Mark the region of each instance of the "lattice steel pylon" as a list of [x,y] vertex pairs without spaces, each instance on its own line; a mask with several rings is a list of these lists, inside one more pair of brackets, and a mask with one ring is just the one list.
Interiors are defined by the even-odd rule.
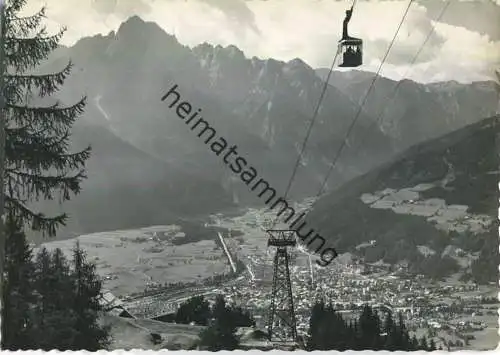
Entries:
[[268,230],[269,237],[268,246],[278,247],[274,259],[274,267],[272,291],[272,296],[268,321],[268,335],[270,340],[274,342],[297,342],[297,336],[296,321],[289,267],[289,257],[287,247],[294,247],[296,244],[296,230]]

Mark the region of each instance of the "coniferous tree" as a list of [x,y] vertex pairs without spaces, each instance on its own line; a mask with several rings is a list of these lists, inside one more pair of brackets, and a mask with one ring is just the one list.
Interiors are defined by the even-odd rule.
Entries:
[[231,322],[237,327],[251,327],[255,326],[255,321],[251,315],[248,311],[244,311],[240,306],[231,306],[226,308],[229,313],[229,317],[231,318]]
[[199,345],[203,348],[205,348],[210,351],[231,350],[235,350],[238,346],[239,341],[236,335],[236,327],[223,315],[221,319],[216,319],[214,323],[200,333],[200,338]]
[[419,350],[428,351],[428,345],[426,336],[425,335],[420,339],[419,346]]
[[380,321],[377,314],[373,311],[371,307],[367,305],[365,305],[359,319],[359,323],[361,334],[360,345],[366,350],[378,350],[381,348],[380,325]]
[[240,319],[236,316],[239,312],[233,312],[232,307],[227,307],[224,296],[220,295],[216,298],[216,302],[212,308],[212,314],[215,318],[211,325],[200,333],[200,339],[199,343],[201,347],[205,348],[210,351],[229,350],[233,350],[237,348],[239,341],[236,335],[237,326]]
[[175,322],[178,323],[188,324],[192,322],[198,325],[207,325],[211,314],[210,306],[203,296],[196,296],[189,299],[181,305],[177,311],[175,318]]
[[[55,348],[62,350],[78,350],[75,347],[77,334],[82,331],[78,324],[78,317],[75,311],[73,303],[74,295],[74,290],[72,272],[68,261],[61,249],[58,248],[51,252],[51,277],[53,281],[53,286],[54,290],[51,301],[53,305],[52,311],[47,315],[52,319],[51,324],[54,324],[54,330],[53,338],[48,344],[47,349]],[[89,336],[88,341],[93,341]]]
[[73,311],[67,308],[71,295],[68,283],[70,279],[67,261],[59,250],[56,255],[43,248],[37,253],[35,261],[36,268],[34,284],[34,290],[37,297],[35,308],[34,326],[35,330],[34,339],[34,343],[37,349],[41,349],[47,351],[52,349],[65,350],[72,344],[72,331],[74,324]]
[[34,321],[35,325],[34,343],[36,344],[36,348],[47,351],[53,349],[64,350],[66,339],[60,337],[60,332],[63,328],[67,328],[71,329],[72,323],[67,321],[67,314],[65,311],[64,303],[60,301],[69,295],[59,291],[64,285],[64,281],[69,274],[62,276],[63,270],[55,270],[51,253],[46,248],[42,248],[36,255],[36,269],[34,285],[35,293],[37,295],[36,310]]
[[23,225],[30,225],[33,230],[38,230],[51,236],[55,235],[56,228],[66,222],[66,214],[49,217],[30,208],[27,204],[41,199],[52,200],[58,197],[61,202],[70,199],[70,193],[79,193],[81,181],[85,178],[84,165],[90,154],[90,147],[80,152],[70,153],[69,149],[70,129],[78,116],[83,113],[86,101],[85,97],[72,105],[63,107],[60,103],[48,98],[60,88],[73,67],[70,61],[59,73],[35,74],[38,67],[58,45],[65,29],[53,35],[48,35],[42,21],[45,16],[45,7],[32,16],[24,17],[20,16],[20,12],[28,0],[11,0],[6,3],[5,14],[6,31],[4,40],[6,72],[4,78],[5,117],[6,121],[5,136],[5,212],[10,214]]
[[[65,30],[49,36],[42,24],[45,14],[45,8],[30,16],[21,16],[21,12],[28,0],[6,0],[3,25],[4,73],[4,84],[2,94],[5,105],[3,111],[5,122],[5,160],[0,163],[5,168],[2,188],[5,194],[4,213],[21,227],[28,226],[50,236],[55,235],[57,226],[64,224],[66,218],[65,214],[49,217],[33,209],[31,203],[40,199],[51,200],[59,196],[59,201],[69,200],[71,193],[78,193],[84,175],[84,164],[90,154],[90,147],[80,152],[70,153],[69,148],[70,129],[74,121],[83,111],[85,104],[85,97],[67,108],[48,98],[60,88],[71,69],[71,62],[58,73],[37,74],[37,68],[57,46]],[[37,296],[44,304],[35,310],[33,317],[43,323],[48,314],[40,310],[49,308],[47,287],[43,287],[47,294]],[[0,255],[0,282],[3,286],[4,277],[12,280],[16,276],[4,274],[4,254]],[[45,256],[38,260],[48,271],[50,262]],[[24,341],[8,345],[20,348],[29,343],[28,338]],[[12,243],[20,250],[10,253],[22,253],[24,243]],[[0,248],[4,250],[6,234],[0,236]],[[41,340],[46,341],[51,337],[42,337]],[[21,234],[9,233],[10,237]],[[4,309],[7,313],[14,310]]]
[[411,340],[402,316],[400,313],[398,325],[394,320],[391,313],[388,313],[383,325],[377,313],[370,306],[365,305],[358,319],[347,323],[340,314],[336,312],[331,305],[325,306],[323,302],[318,302],[312,308],[309,331],[309,339],[307,345],[308,351],[317,350],[335,350],[339,351],[348,350],[378,350],[403,351],[420,350],[425,342],[425,349],[428,349],[427,344],[427,340],[423,339],[420,343],[414,335]]
[[35,336],[37,347],[46,351],[53,349],[62,350],[70,350],[73,343],[76,331],[75,326],[75,317],[73,309],[71,307],[72,290],[70,270],[68,262],[60,249],[50,252],[43,248],[37,255],[37,277],[35,281],[35,287],[39,297],[39,302],[42,306],[38,313],[40,317],[35,319],[36,325],[36,334]]
[[[46,248],[42,247],[35,256],[35,279],[33,285],[37,296],[35,314],[35,320],[37,332],[41,333],[42,328],[45,333],[42,341],[46,341],[50,337],[48,334],[50,329],[49,325],[51,321],[46,319],[48,314],[52,311],[52,294],[50,258],[50,254]],[[38,344],[41,349],[41,345],[39,342]],[[39,337],[37,333],[37,339]]]
[[214,304],[212,308],[212,317],[217,318],[215,319],[222,317],[226,309],[226,302],[224,296],[220,294],[216,296],[216,299]]
[[414,334],[411,339],[410,342],[410,346],[412,350],[419,350],[419,343],[417,338],[415,334]]
[[400,311],[398,314],[398,334],[397,343],[398,349],[403,350],[411,349],[412,348],[410,336],[406,325],[405,324],[402,313]]
[[438,348],[436,348],[436,344],[433,338],[432,338],[429,343],[429,349],[427,350],[432,351],[434,351]]
[[323,342],[322,329],[325,322],[325,305],[323,301],[319,301],[314,304],[311,311],[311,316],[309,321],[308,340],[307,347],[309,351],[316,350],[323,350],[324,346]]
[[358,325],[358,321],[356,318],[353,323],[352,327],[351,344],[350,349],[354,350],[358,350],[361,349],[360,344],[360,331]]
[[102,286],[102,282],[96,273],[96,269],[95,264],[87,262],[85,253],[77,243],[73,250],[73,263],[74,271],[72,277],[73,282],[70,284],[73,286],[74,294],[73,304],[69,306],[74,310],[76,320],[75,325],[77,332],[72,347],[73,350],[80,350],[95,351],[106,348],[109,343],[109,328],[100,326],[98,320],[99,312],[103,311],[102,307],[99,301]]
[[35,275],[35,268],[32,258],[32,251],[27,242],[26,237],[18,223],[8,216],[6,219],[5,231],[7,239],[5,254],[6,255],[5,272],[6,276],[2,296],[2,326],[1,345],[3,349],[12,350],[27,350],[33,348],[33,305],[35,302],[35,296],[33,293],[33,282]]
[[393,319],[391,312],[388,312],[383,325],[382,332],[386,334],[384,341],[384,349],[394,351],[398,349],[400,334],[400,329],[396,325]]
[[[82,259],[79,267],[82,271],[78,277],[78,267],[72,268],[68,261],[60,249],[50,252],[43,248],[38,251],[34,263],[31,259],[31,255],[28,247],[26,255],[30,256],[18,270],[29,270],[29,277],[20,278],[21,283],[14,283],[13,272],[8,272],[6,291],[3,296],[6,301],[3,313],[5,323],[10,327],[3,327],[2,347],[13,350],[21,349],[62,350],[86,350],[93,351],[105,348],[108,343],[108,328],[100,326],[98,322],[98,313],[101,309],[98,300],[101,284],[95,273],[95,266]],[[15,236],[15,242],[19,243],[25,240],[22,234]],[[75,286],[79,279],[80,292]],[[79,253],[84,253],[78,247]]]

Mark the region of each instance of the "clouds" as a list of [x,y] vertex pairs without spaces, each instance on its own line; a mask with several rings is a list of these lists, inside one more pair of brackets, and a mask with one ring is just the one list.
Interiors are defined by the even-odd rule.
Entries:
[[116,14],[120,16],[129,17],[133,15],[138,13],[142,14],[150,12],[152,10],[151,6],[149,2],[145,0],[91,0],[91,6],[97,13],[105,15],[109,15]]
[[228,18],[232,22],[234,30],[238,31],[242,28],[247,28],[255,32],[255,34],[261,35],[259,30],[255,21],[255,15],[247,6],[245,1],[241,0],[199,0],[206,3],[213,7],[218,9],[222,11]]
[[[480,2],[476,1],[460,1],[452,0],[453,4],[448,9],[442,18],[441,22],[452,25],[464,27],[472,31],[488,35],[491,39],[496,41],[500,40],[500,0],[497,1],[498,5],[491,0],[484,0]],[[427,9],[429,16],[434,18],[438,16],[443,6],[443,1],[418,0],[419,4]]]
[[[390,53],[385,63],[397,65],[406,65],[414,61],[418,64],[434,60],[438,54],[439,48],[446,42],[445,38],[434,30],[434,24],[427,14],[426,9],[420,6],[413,6],[410,9],[396,39],[395,45],[391,49]],[[369,36],[370,29],[367,27],[365,30],[368,35],[365,38],[366,57],[371,58],[383,58],[395,33],[406,8],[406,6],[402,6],[400,15],[393,17],[398,21],[391,21],[393,28],[387,30],[382,37],[377,35]],[[425,47],[420,50],[425,41]],[[418,56],[415,55],[419,52]]]
[[[288,60],[299,57],[314,67],[328,67],[336,51],[337,42],[341,34],[343,17],[350,2],[319,0],[255,0],[251,1],[237,0],[79,0],[78,13],[69,1],[45,0],[48,4],[48,16],[56,23],[68,25],[68,33],[65,40],[69,45],[82,36],[116,30],[121,22],[133,14],[138,14],[146,20],[155,21],[168,32],[175,34],[181,43],[193,46],[203,42],[225,45],[234,44],[244,51],[247,56],[271,57],[282,60]],[[458,15],[461,2],[452,0],[447,12],[448,20],[435,24],[434,20],[445,3],[441,0],[428,0],[413,4],[384,67],[382,75],[397,78],[409,71],[409,78],[420,81],[428,81],[440,79],[455,79],[461,81],[479,80],[492,75],[493,69],[500,67],[500,43],[493,40],[486,30],[470,30],[478,27],[483,19],[474,17],[476,12],[468,11],[467,21]],[[407,6],[408,1],[359,0],[349,28],[351,35],[363,38],[365,42],[365,66],[360,69],[376,71]],[[410,71],[408,66],[434,25],[436,25],[435,33],[426,44],[415,65]],[[488,4],[470,3],[483,12]],[[42,4],[40,0],[29,0],[30,7]],[[462,26],[460,21],[467,24],[468,29]]]

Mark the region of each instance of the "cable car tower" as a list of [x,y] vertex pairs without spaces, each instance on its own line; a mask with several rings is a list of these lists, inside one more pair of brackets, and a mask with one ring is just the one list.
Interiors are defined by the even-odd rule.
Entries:
[[[268,247],[272,246],[277,248],[273,264],[274,271],[273,275],[272,296],[267,327],[269,340],[272,342],[286,346],[298,347],[298,341],[295,312],[293,298],[289,267],[289,262],[290,258],[287,249],[289,247],[295,247],[297,243],[296,230],[276,230],[272,229],[276,222],[276,220],[267,232],[269,234]],[[357,0],[354,0],[350,9],[346,11],[346,16],[343,23],[343,29],[342,38],[339,42],[337,52],[328,76],[328,79],[335,65],[338,54],[342,54],[342,63],[338,65],[341,67],[357,67],[363,64],[362,53],[363,41],[359,38],[349,36],[348,31],[348,24],[352,16],[352,14]],[[289,190],[297,169],[300,162],[301,152],[294,169],[290,181],[285,193],[285,198]],[[311,128],[320,106],[319,102],[317,108],[311,121]],[[327,78],[320,101],[322,100],[327,87],[328,80]],[[303,145],[302,152],[304,148],[310,133],[309,129]],[[311,272],[311,285],[314,284],[313,276]]]
[[284,343],[297,343],[297,338],[296,319],[292,291],[289,267],[289,256],[287,248],[296,246],[296,230],[266,230],[269,235],[268,246],[276,247],[277,249],[273,265],[274,271],[273,275],[272,296],[268,322],[268,332],[269,340],[273,342]]

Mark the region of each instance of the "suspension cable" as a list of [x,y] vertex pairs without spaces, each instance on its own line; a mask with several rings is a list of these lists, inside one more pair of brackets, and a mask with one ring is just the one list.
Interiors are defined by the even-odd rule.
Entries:
[[[329,72],[325,81],[323,87],[320,97],[314,111],[313,115],[311,119],[307,130],[306,135],[302,143],[301,149],[294,166],[291,177],[286,188],[283,198],[286,199],[291,187],[299,166],[309,138],[311,134],[313,126],[317,118],[321,104],[327,91],[328,85],[329,80],[334,68],[337,61],[338,55],[340,51],[338,48],[330,67]],[[270,229],[273,229],[277,222],[278,218],[277,215],[272,224]]]
[[[382,60],[367,92],[359,108],[355,117],[351,123],[347,131],[346,135],[335,156],[330,165],[329,169],[321,186],[315,198],[315,201],[322,194],[324,189],[327,184],[329,177],[333,170],[339,158],[342,151],[346,145],[348,139],[361,113],[369,95],[373,89],[374,85],[380,74],[380,72],[394,44],[398,34],[406,18],[410,8],[414,0],[410,0],[401,20],[394,35],[388,48]],[[309,210],[313,207],[311,206]]]
[[[293,181],[295,177],[308,141],[312,131],[312,128],[317,118],[321,104],[323,100],[329,85],[329,81],[336,64],[338,56],[340,52],[340,47],[338,47],[335,55],[329,70],[327,77],[325,81],[321,92],[320,97],[314,111],[313,115],[311,119],[307,130],[306,135],[302,143],[301,149],[293,169],[292,172],[291,178],[290,178],[284,194],[283,199],[286,199],[291,188]],[[273,229],[277,222],[279,217],[277,215],[270,228]],[[353,0],[351,10],[353,10],[357,0]]]
[[[360,141],[361,142],[355,152],[357,153],[362,144],[364,143],[372,127],[379,124],[385,116],[385,114],[388,108],[396,98],[396,94],[402,82],[400,79],[396,84],[393,90],[389,96],[388,102],[384,106],[380,113],[375,120],[369,126],[366,133]],[[417,52],[412,59],[408,68],[403,76],[403,78],[407,77],[422,51],[434,33],[435,29],[435,25],[433,23],[427,36]],[[445,6],[444,6],[439,15],[434,21],[437,22],[441,19],[451,4],[451,0],[446,0]]]

